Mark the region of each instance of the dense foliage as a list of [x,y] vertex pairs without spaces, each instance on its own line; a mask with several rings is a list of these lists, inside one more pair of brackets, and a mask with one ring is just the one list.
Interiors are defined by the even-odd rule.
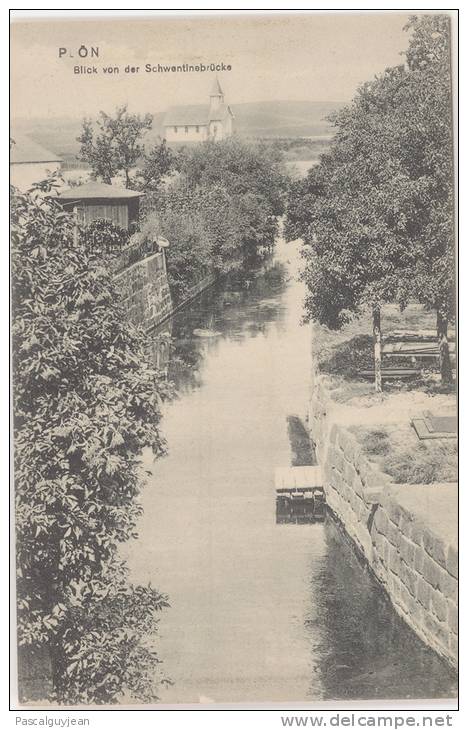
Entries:
[[178,157],[168,145],[165,140],[161,140],[154,145],[145,153],[141,167],[138,172],[139,180],[139,186],[146,191],[158,191],[165,178],[177,169]]
[[100,115],[95,124],[89,118],[83,121],[81,134],[76,140],[81,143],[79,158],[90,165],[93,177],[99,179],[108,184],[112,183],[112,178],[120,173],[124,174],[126,188],[131,187],[132,183],[131,173],[142,156],[144,149],[142,142],[144,133],[152,127],[152,115],[148,114],[142,115],[128,113],[128,106],[124,105],[116,109],[113,117],[101,111]]
[[93,248],[74,239],[71,217],[47,195],[49,184],[24,195],[12,190],[12,241],[14,436],[17,548],[18,634],[20,645],[46,645],[50,653],[55,700],[62,703],[110,703],[126,694],[145,702],[155,698],[159,660],[153,644],[158,613],[167,603],[154,588],[130,585],[118,553],[119,544],[134,536],[137,517],[142,512],[137,498],[145,481],[140,452],[148,446],[158,458],[166,447],[159,430],[159,402],[167,393],[165,383],[145,362],[142,334],[127,322],[109,271],[103,267]]
[[248,193],[256,195],[268,204],[271,215],[278,216],[284,212],[284,202],[283,195],[286,189],[286,181],[283,173],[281,153],[266,145],[245,142],[235,136],[218,142],[210,140],[186,149],[181,158],[180,167],[190,186],[202,185],[209,186],[216,184],[223,185],[231,195],[243,195]]
[[145,202],[146,211],[157,211],[161,232],[170,242],[167,254],[169,280],[174,298],[178,300],[207,272],[227,274],[259,259],[272,248],[278,228],[277,219],[284,211],[284,201],[287,179],[282,167],[280,153],[263,145],[255,145],[231,138],[220,142],[208,141],[181,151],[177,157],[178,175],[154,197],[148,196]]
[[[377,317],[381,304],[396,300],[404,309],[410,297],[415,297],[427,307],[436,309],[439,335],[445,339],[448,321],[454,314],[453,154],[451,124],[450,20],[441,14],[411,19],[406,29],[411,31],[406,65],[390,68],[360,88],[351,103],[332,118],[336,133],[329,153],[322,156],[320,165],[310,171],[306,179],[293,184],[289,198],[286,232],[289,238],[302,237],[305,243],[307,297],[307,315],[331,327],[337,327],[369,305]],[[451,377],[447,351],[442,368],[446,378]]]
[[120,250],[129,243],[129,232],[110,221],[105,219],[96,219],[82,229],[81,234],[81,240],[87,246],[94,249],[96,253],[104,252],[107,253]]

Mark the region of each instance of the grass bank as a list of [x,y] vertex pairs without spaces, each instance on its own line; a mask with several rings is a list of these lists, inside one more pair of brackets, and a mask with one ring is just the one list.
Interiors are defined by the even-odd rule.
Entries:
[[[371,318],[369,313],[350,323],[338,332],[317,325],[313,326],[313,351],[319,372],[325,377],[328,391],[338,407],[343,406],[339,419],[349,422],[366,455],[397,483],[427,484],[457,481],[457,440],[444,438],[421,441],[411,425],[411,419],[428,411],[438,415],[454,414],[456,410],[456,385],[443,386],[440,381],[437,359],[416,361],[416,365],[421,368],[421,375],[410,381],[397,380],[384,382],[384,391],[380,394],[375,393],[373,381],[365,380],[359,376],[360,369],[373,369],[373,344],[371,332]],[[427,312],[418,304],[412,302],[403,313],[394,305],[386,305],[382,312],[383,337],[392,330],[435,330],[435,315]],[[412,365],[407,359],[391,358],[391,366]]]

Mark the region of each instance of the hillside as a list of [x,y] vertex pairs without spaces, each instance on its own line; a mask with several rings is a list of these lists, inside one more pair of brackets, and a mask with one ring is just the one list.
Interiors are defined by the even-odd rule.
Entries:
[[[231,107],[235,116],[235,130],[238,135],[252,137],[319,137],[330,135],[331,128],[325,117],[343,105],[339,102],[281,101],[233,104]],[[48,119],[16,119],[12,127],[20,133],[27,135],[48,149],[67,160],[72,160],[78,151],[79,145],[76,140],[81,128],[81,119],[60,118]],[[150,145],[162,132],[163,112],[154,114],[153,129],[145,138]]]
[[273,137],[307,137],[327,135],[331,133],[331,124],[325,119],[328,115],[340,108],[344,104],[337,102],[298,102],[274,101],[233,105],[231,107],[235,116],[235,129],[237,133],[246,136]]

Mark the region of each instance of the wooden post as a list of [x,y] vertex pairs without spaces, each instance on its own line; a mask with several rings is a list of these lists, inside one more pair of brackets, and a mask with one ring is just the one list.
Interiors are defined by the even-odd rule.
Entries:
[[73,228],[73,242],[75,247],[77,247],[78,243],[78,212],[76,204],[73,208],[73,221],[74,219]]
[[437,310],[437,332],[439,351],[439,365],[442,384],[451,384],[453,380],[448,341],[448,336],[447,332],[448,328],[448,321]]
[[382,392],[382,346],[381,325],[380,308],[376,306],[373,310],[373,329],[374,351],[375,382],[375,390],[378,394]]

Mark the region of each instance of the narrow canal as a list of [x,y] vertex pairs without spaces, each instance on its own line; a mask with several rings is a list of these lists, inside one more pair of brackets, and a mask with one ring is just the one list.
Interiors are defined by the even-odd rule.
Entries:
[[[455,681],[444,664],[417,639],[398,618],[331,518],[316,524],[276,524],[274,467],[291,464],[286,417],[306,412],[310,361],[309,329],[300,324],[304,288],[297,280],[298,251],[296,245],[280,243],[271,266],[244,284],[233,282],[213,287],[171,321],[176,346],[169,369],[181,396],[166,408],[163,425],[171,453],[155,465],[155,477],[143,495],[144,516],[139,527],[139,539],[128,551],[132,580],[151,583],[169,595],[171,607],[161,615],[159,652],[173,685],[161,691],[162,703],[308,701],[326,699],[448,697],[455,693]],[[219,332],[215,337],[203,337],[203,329]]]

